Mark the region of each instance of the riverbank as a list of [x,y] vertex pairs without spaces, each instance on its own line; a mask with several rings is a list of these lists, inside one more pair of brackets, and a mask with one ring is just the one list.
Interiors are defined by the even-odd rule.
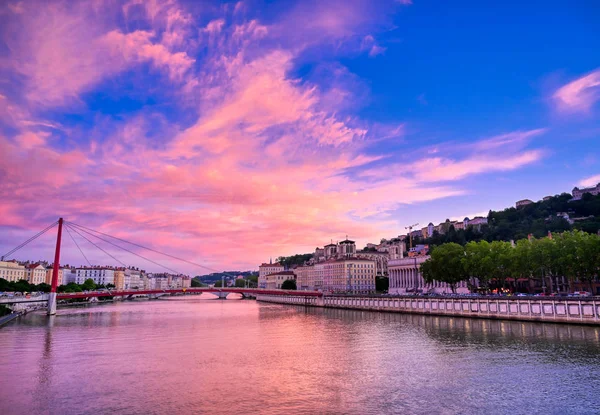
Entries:
[[477,318],[579,324],[594,325],[600,325],[600,300],[580,298],[574,299],[521,299],[513,297],[486,297],[468,298],[446,297],[360,297],[326,296],[318,298],[312,298],[293,296],[257,295],[257,301],[318,307],[417,314],[469,317]]
[[21,316],[26,314],[26,311],[20,311],[18,312],[14,312],[10,314],[0,317],[0,328],[11,321]]

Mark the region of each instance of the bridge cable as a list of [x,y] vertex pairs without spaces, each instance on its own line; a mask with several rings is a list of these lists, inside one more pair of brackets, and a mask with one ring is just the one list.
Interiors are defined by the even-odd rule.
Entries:
[[88,233],[87,234],[103,241],[132,254],[143,259],[152,263],[159,266],[160,267],[166,269],[179,275],[184,275],[184,274],[178,271],[161,264],[143,256],[136,253],[135,252],[123,247],[116,244],[110,241],[93,234],[83,229],[78,229],[83,232]]
[[[71,230],[72,230],[84,239],[109,256],[113,259],[121,264],[125,267],[126,267],[125,263],[124,263],[109,253],[92,241],[87,238],[83,235],[77,231],[78,230],[70,226]],[[69,226],[68,223],[67,226]]]
[[224,274],[232,277],[236,277],[232,274],[222,272],[204,265],[199,264],[188,260],[165,253],[133,242],[128,241],[124,239],[120,238],[95,230],[76,224],[72,222],[68,222],[69,224],[77,227],[82,230],[84,229],[124,242],[147,250],[169,257],[186,263],[218,273]]
[[67,231],[67,232],[84,258],[85,258],[86,262],[90,265],[90,268],[92,265],[88,258],[86,256],[81,248],[69,230],[69,226],[65,226],[65,228]]
[[57,221],[56,221],[44,229],[15,248],[0,257],[0,260],[4,260],[4,258],[14,253],[42,235],[55,226],[59,222]]

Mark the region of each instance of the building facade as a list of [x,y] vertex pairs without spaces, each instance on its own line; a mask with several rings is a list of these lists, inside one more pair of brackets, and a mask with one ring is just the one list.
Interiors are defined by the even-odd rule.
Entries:
[[296,280],[296,274],[292,271],[281,271],[275,273],[269,274],[265,276],[266,284],[266,289],[280,289],[284,281],[289,280]]
[[268,263],[264,263],[259,266],[259,270],[258,287],[261,288],[267,288],[267,282],[265,277],[271,274],[284,271],[284,266],[276,262],[275,264],[271,263],[267,264]]
[[[49,267],[46,267],[45,283],[49,285],[51,285],[52,284],[53,268],[52,266],[47,266]],[[57,285],[59,286],[64,284],[64,271],[66,270],[59,268]]]
[[125,270],[121,268],[115,270],[113,276],[114,280],[113,284],[115,285],[115,289],[117,290],[121,290],[125,289]]
[[345,293],[366,294],[375,292],[376,265],[374,260],[355,258],[334,259],[315,264],[314,267],[316,280],[322,281],[322,290],[335,293]]
[[114,278],[115,268],[109,267],[83,267],[79,268],[76,268],[76,284],[82,284],[88,279],[92,279],[95,284],[99,285],[114,284]]
[[528,199],[525,199],[517,201],[515,205],[517,209],[518,209],[524,206],[534,203],[534,202]]
[[21,265],[16,261],[12,260],[13,261],[0,261],[0,277],[8,281],[14,282],[26,279],[25,274],[25,267]]
[[35,264],[30,264],[25,267],[25,279],[31,284],[37,285],[43,283],[45,283],[46,279],[46,269],[42,264],[37,263]]
[[[388,265],[389,269],[389,288],[388,293],[393,294],[422,293],[431,293],[446,294],[452,292],[451,287],[445,283],[436,281],[432,283],[425,283],[420,270],[421,264],[431,257],[427,255],[409,257],[391,261]],[[456,287],[456,293],[470,293],[466,282],[460,282]]]
[[594,187],[592,187],[580,189],[578,187],[574,187],[572,191],[573,198],[574,200],[578,200],[582,198],[585,193],[589,193],[593,195],[597,195],[600,194],[600,183],[599,183]]

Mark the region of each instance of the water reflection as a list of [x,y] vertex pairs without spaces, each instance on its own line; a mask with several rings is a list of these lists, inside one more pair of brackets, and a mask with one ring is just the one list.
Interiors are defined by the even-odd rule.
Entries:
[[[116,413],[140,414],[155,413],[311,413],[346,414],[395,413],[593,413],[597,407],[596,397],[600,391],[600,332],[596,327],[414,315],[262,304],[251,301],[223,301],[194,298],[179,298],[148,302],[130,302],[60,310],[55,319],[33,314],[0,330],[0,413],[41,413],[81,414]],[[561,396],[556,402],[547,398],[551,396]]]
[[[590,344],[600,347],[600,327],[595,326],[513,321],[509,320],[493,320],[457,317],[435,316],[395,313],[383,313],[355,310],[315,308],[291,305],[284,306],[273,306],[261,308],[260,319],[281,319],[283,314],[293,315],[300,313],[310,316],[314,316],[342,320],[346,322],[368,322],[387,323],[404,326],[408,325],[414,328],[420,328],[433,338],[438,340],[456,336],[462,339],[470,338],[476,341],[488,339],[495,341],[502,337],[513,339],[576,341],[590,342]],[[288,311],[281,310],[282,307]]]

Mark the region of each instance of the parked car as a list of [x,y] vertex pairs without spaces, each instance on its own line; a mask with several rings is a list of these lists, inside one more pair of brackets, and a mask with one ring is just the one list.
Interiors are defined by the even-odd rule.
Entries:
[[576,296],[582,296],[584,297],[591,296],[591,293],[586,291],[577,291],[573,293],[575,297]]

